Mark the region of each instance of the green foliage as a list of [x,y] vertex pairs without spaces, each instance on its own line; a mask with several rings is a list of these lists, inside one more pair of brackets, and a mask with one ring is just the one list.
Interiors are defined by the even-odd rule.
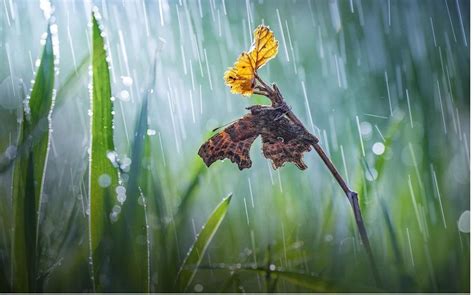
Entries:
[[102,289],[99,279],[99,274],[106,264],[106,257],[110,257],[110,249],[114,244],[112,237],[112,226],[109,215],[115,202],[116,190],[118,183],[118,172],[113,162],[115,149],[113,138],[113,106],[109,73],[104,42],[96,17],[93,15],[92,36],[92,81],[91,120],[91,143],[89,165],[89,199],[90,206],[89,229],[89,240],[91,255],[91,260],[93,267],[92,279],[96,290]]
[[[245,7],[237,1],[101,1],[103,29],[89,14],[89,4],[54,1],[61,56],[56,77],[49,33],[41,46],[37,41],[46,23],[38,5],[25,1],[5,1],[0,33],[0,118],[0,291],[90,292],[94,291],[169,292],[188,291],[221,292],[467,292],[469,288],[469,234],[458,229],[459,216],[469,208],[469,119],[469,29],[468,1],[421,0],[404,3],[359,1],[249,1]],[[240,171],[229,161],[218,161],[207,169],[196,153],[200,145],[211,136],[211,130],[239,118],[250,104],[267,104],[268,100],[256,94],[246,100],[230,94],[221,75],[250,44],[250,32],[262,22],[271,27],[280,43],[280,54],[259,73],[267,81],[276,83],[295,113],[319,138],[322,146],[350,186],[359,193],[362,212],[383,284],[382,290],[377,290],[346,198],[314,152],[304,154],[308,169],[303,172],[290,165],[274,171],[261,155],[261,142],[258,138],[251,152],[253,168]],[[232,190],[233,200],[216,232],[203,231],[195,241],[201,225],[217,224],[208,214]],[[53,85],[58,85],[51,128],[47,128]],[[22,99],[30,92],[30,121],[24,116]],[[123,205],[117,199],[116,187],[127,188]],[[99,178],[106,173],[105,183],[107,188],[100,187]],[[115,161],[110,161],[106,153],[116,152]],[[122,165],[124,158],[131,160],[129,168]],[[375,143],[385,150],[374,152]]]
[[211,214],[194,242],[180,268],[176,282],[180,289],[184,291],[187,290],[195,275],[204,256],[206,250],[224,218],[227,212],[231,199],[232,195],[227,196],[229,197],[224,198]]
[[[38,68],[32,91],[27,103],[19,129],[18,143],[27,145],[25,153],[20,156],[13,169],[13,183],[12,187],[14,219],[14,225],[12,245],[12,269],[13,275],[12,290],[19,292],[24,292],[40,290],[42,283],[37,281],[41,275],[38,271],[38,261],[40,251],[38,241],[39,226],[42,198],[50,138],[49,130],[50,118],[53,106],[54,70],[54,57],[51,31],[49,25],[40,64]],[[41,132],[41,135],[35,138],[36,142],[32,142],[31,136],[35,132]]]

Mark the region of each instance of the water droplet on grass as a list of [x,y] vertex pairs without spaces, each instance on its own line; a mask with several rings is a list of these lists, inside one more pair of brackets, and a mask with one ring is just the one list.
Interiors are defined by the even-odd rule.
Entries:
[[376,169],[374,168],[370,168],[370,170],[366,171],[365,176],[368,181],[375,181],[377,179],[378,175],[378,173]]
[[109,217],[112,223],[116,222],[118,219],[118,213],[114,212],[113,212],[109,214]]
[[118,214],[121,212],[121,206],[117,205],[114,205],[112,209],[112,212]]
[[105,188],[110,186],[111,182],[111,177],[107,174],[104,174],[100,175],[98,180],[99,184],[99,186]]
[[194,291],[197,292],[202,292],[204,288],[203,287],[201,284],[196,284],[194,287]]
[[469,210],[465,210],[460,216],[458,222],[458,230],[461,232],[466,233],[470,233],[470,212]]
[[117,201],[121,203],[122,205],[126,199],[126,195],[117,195]]
[[122,194],[126,194],[126,188],[123,186],[117,186],[115,190],[118,195]]
[[15,145],[11,145],[7,147],[4,154],[7,159],[11,160],[15,158],[16,158],[17,152],[17,147]]
[[107,154],[107,158],[110,160],[114,167],[118,167],[118,166],[117,159],[118,161],[118,156],[117,152],[113,151],[108,151]]

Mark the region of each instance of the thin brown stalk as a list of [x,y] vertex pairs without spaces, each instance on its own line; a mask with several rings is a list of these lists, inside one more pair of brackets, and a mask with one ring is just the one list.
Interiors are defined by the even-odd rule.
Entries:
[[[317,137],[313,135],[305,128],[303,124],[290,108],[288,108],[286,115],[293,123],[302,127],[306,133],[312,135],[313,138],[312,145],[341,188],[344,192],[349,201],[353,211],[358,231],[362,240],[365,249],[367,254],[376,285],[379,287],[381,286],[380,276],[376,266],[375,260],[372,251],[371,247],[365,227],[359,204],[357,192],[352,191],[344,180],[339,172],[320,145]],[[260,90],[265,89],[265,91],[254,92],[257,94],[262,94],[269,98],[273,107],[287,106],[285,100],[277,86],[274,83],[271,87],[264,82],[256,73],[255,75],[256,79],[260,84],[255,87]]]

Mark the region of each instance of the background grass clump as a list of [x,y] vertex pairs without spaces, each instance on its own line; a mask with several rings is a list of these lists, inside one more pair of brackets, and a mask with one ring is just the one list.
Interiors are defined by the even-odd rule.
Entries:
[[[211,130],[241,116],[245,106],[267,101],[256,95],[246,99],[230,94],[221,77],[240,52],[249,46],[253,29],[262,22],[271,27],[280,43],[280,54],[259,73],[268,81],[277,82],[288,103],[321,140],[321,144],[353,189],[358,191],[369,237],[382,277],[382,291],[441,292],[467,292],[469,288],[469,226],[470,124],[469,101],[470,22],[469,1],[300,1],[136,1],[58,1],[37,3],[6,1],[0,12],[0,291],[262,291],[368,291],[377,290],[347,200],[314,152],[305,156],[309,168],[302,172],[290,164],[277,171],[260,154],[260,142],[251,149],[253,168],[241,172],[229,161],[218,162],[206,169],[196,152]],[[102,16],[97,22],[92,15],[94,4]]]

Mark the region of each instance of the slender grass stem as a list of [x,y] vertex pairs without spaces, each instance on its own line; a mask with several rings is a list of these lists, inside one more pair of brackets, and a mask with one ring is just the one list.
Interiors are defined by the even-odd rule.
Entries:
[[371,247],[365,227],[359,204],[357,192],[352,191],[342,177],[319,143],[319,139],[308,131],[303,124],[287,105],[281,93],[276,84],[272,84],[272,88],[266,83],[255,73],[256,80],[260,82],[261,86],[256,89],[259,90],[263,88],[268,92],[255,91],[254,93],[264,95],[270,99],[273,107],[286,106],[287,111],[286,115],[293,123],[302,127],[312,140],[311,144],[344,192],[350,203],[353,211],[358,230],[368,257],[371,268],[377,287],[381,287],[381,282]]

